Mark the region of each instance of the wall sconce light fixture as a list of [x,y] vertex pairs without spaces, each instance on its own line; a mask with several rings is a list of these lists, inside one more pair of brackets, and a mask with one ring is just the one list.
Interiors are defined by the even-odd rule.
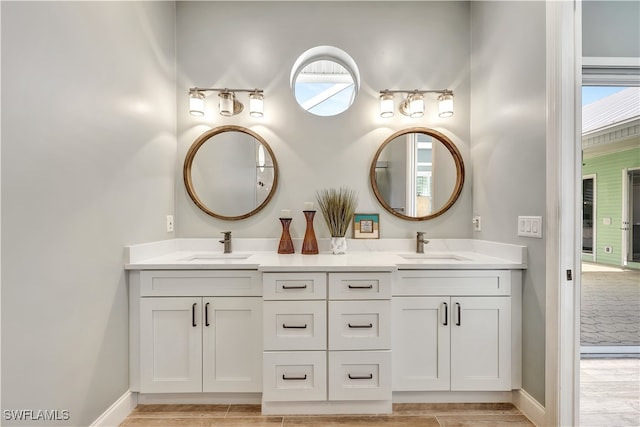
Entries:
[[264,113],[264,91],[260,89],[239,89],[217,88],[203,88],[195,87],[189,89],[189,111],[191,115],[198,116],[203,116],[205,111],[205,92],[217,92],[219,99],[218,105],[219,113],[223,116],[229,117],[241,113],[244,109],[244,105],[236,99],[236,92],[241,92],[249,93],[249,114],[253,117],[263,117]]
[[405,115],[414,118],[418,118],[423,116],[425,107],[424,100],[424,94],[431,93],[439,94],[437,99],[439,102],[439,117],[444,118],[453,116],[453,92],[447,89],[439,90],[385,90],[380,91],[380,116],[384,118],[394,117],[394,94],[399,93],[408,95],[401,102],[399,106],[399,111]]

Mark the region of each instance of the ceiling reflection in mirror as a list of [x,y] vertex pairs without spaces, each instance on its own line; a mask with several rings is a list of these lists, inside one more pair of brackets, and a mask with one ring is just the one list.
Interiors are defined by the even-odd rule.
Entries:
[[452,206],[460,195],[464,180],[464,166],[461,155],[453,142],[440,132],[426,128],[410,128],[395,133],[387,138],[377,152],[370,168],[370,180],[375,195],[384,208],[396,216],[411,220],[424,220],[436,217],[442,214]]
[[231,220],[243,219],[253,215],[262,209],[274,195],[278,180],[277,162],[271,149],[264,139],[251,130],[238,126],[223,126],[206,132],[195,141],[187,153],[183,170],[183,175],[187,191],[191,199],[202,211],[216,218]]

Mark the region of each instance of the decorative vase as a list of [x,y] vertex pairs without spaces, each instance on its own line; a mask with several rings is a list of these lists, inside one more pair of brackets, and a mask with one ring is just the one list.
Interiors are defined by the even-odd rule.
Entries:
[[302,247],[302,254],[319,254],[318,246],[314,230],[313,223],[314,218],[316,211],[308,211],[303,211],[306,219],[306,229]]
[[279,243],[278,252],[280,254],[292,254],[295,252],[289,229],[292,219],[290,218],[279,218],[282,225],[282,233],[281,238]]
[[330,244],[332,253],[335,254],[345,254],[347,249],[346,237],[342,236],[344,237],[331,237]]

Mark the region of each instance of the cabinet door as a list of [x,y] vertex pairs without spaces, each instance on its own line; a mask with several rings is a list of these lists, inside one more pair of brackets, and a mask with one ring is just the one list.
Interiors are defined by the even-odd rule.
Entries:
[[393,333],[392,341],[393,391],[400,391],[449,390],[450,386],[449,376],[450,370],[450,323],[449,316],[451,309],[449,302],[449,297],[394,297],[392,301],[392,311]]
[[219,298],[203,298],[203,392],[260,392],[262,381],[262,299],[250,297],[223,297]]
[[451,336],[451,390],[466,391],[482,390],[486,391],[503,390],[511,390],[511,375],[511,314],[510,297],[452,297]]
[[149,393],[160,392],[202,392],[202,347],[201,298],[181,297],[174,298],[140,298],[140,391]]

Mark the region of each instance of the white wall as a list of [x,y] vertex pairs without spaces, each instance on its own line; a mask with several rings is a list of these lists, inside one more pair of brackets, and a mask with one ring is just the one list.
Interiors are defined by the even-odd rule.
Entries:
[[473,163],[473,212],[482,217],[482,231],[474,234],[481,239],[528,246],[528,269],[524,274],[523,302],[523,388],[540,403],[544,404],[545,348],[545,239],[523,238],[517,236],[517,215],[544,216],[546,183],[545,164],[546,123],[545,2],[473,2],[471,7],[472,37],[471,87],[471,159]]
[[[178,75],[177,109],[178,125],[178,170],[176,174],[176,225],[180,237],[218,237],[220,231],[229,229],[239,237],[280,237],[281,228],[278,217],[282,208],[293,211],[292,236],[301,238],[304,234],[303,202],[314,200],[317,189],[348,185],[359,193],[358,212],[380,212],[381,237],[414,237],[417,230],[427,231],[429,237],[471,237],[471,181],[467,179],[461,198],[448,213],[428,222],[403,221],[384,211],[376,200],[369,183],[369,166],[378,147],[396,130],[413,126],[432,127],[450,137],[460,150],[470,172],[469,145],[469,63],[470,59],[469,2],[460,2],[177,2],[177,41]],[[280,167],[280,185],[273,199],[265,209],[252,218],[232,223],[209,217],[198,209],[187,196],[182,179],[182,162],[189,147],[197,137],[209,128],[228,124],[246,126],[261,135],[272,147]],[[331,45],[347,51],[359,66],[362,84],[352,109],[336,117],[318,117],[303,111],[296,103],[289,86],[290,69],[300,54],[317,45]],[[224,118],[215,112],[204,118],[196,118],[188,114],[187,90],[192,86],[261,88],[265,89],[265,118],[251,119],[246,112],[231,118]],[[435,96],[427,103],[431,110],[420,120],[406,118],[397,112],[393,119],[380,119],[378,93],[381,89],[416,89],[451,89],[455,92],[455,115],[449,119],[438,119]],[[329,238],[329,233],[320,217],[316,217],[316,236]],[[215,110],[217,95],[212,95],[207,106]]]
[[[2,177],[2,410],[69,410],[71,419],[58,425],[88,426],[128,389],[128,303],[122,259],[124,245],[167,238],[164,228],[165,215],[173,211],[176,152],[175,133],[175,5],[167,2],[2,2]],[[24,425],[55,425],[55,422],[31,421]],[[3,425],[14,425],[12,421],[3,420]]]

